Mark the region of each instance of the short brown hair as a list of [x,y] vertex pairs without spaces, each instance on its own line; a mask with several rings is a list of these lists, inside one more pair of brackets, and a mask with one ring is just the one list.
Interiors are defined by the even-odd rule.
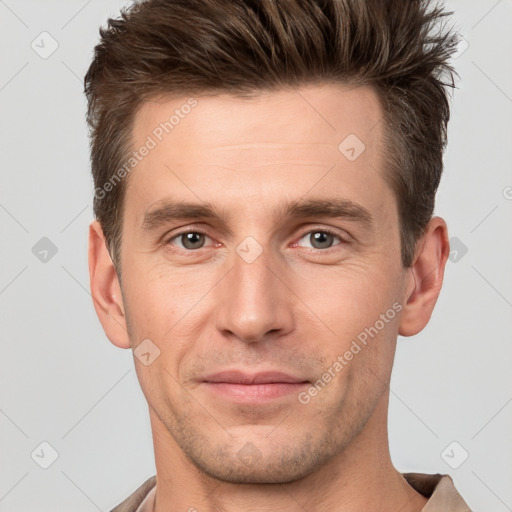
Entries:
[[[91,166],[96,190],[102,190],[133,149],[131,140],[134,116],[142,102],[161,95],[181,96],[222,92],[242,96],[257,92],[284,89],[304,85],[335,83],[372,86],[379,96],[384,112],[385,135],[388,142],[386,177],[396,197],[400,220],[402,262],[405,267],[412,265],[416,242],[432,217],[436,194],[443,168],[442,157],[450,113],[447,87],[454,87],[455,72],[449,62],[458,42],[458,35],[445,28],[444,18],[452,13],[427,0],[144,0],[122,9],[119,19],[109,19],[106,27],[99,30],[101,38],[84,80],[85,92],[88,102],[87,120],[91,134]],[[120,275],[120,251],[125,180],[121,181],[106,194],[94,197],[94,214],[101,224],[113,262]]]

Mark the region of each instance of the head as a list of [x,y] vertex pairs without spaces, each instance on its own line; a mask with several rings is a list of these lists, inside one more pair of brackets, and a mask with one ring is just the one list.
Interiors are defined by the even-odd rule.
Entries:
[[[385,422],[387,391],[397,336],[417,334],[428,322],[439,293],[448,252],[446,224],[432,215],[442,167],[449,109],[446,86],[453,86],[453,71],[448,62],[457,38],[442,27],[446,12],[430,2],[417,0],[359,1],[351,0],[151,0],[140,2],[107,23],[85,79],[95,192],[94,211],[97,220],[90,229],[91,288],[98,315],[111,342],[123,348],[149,347],[156,357],[148,366],[136,358],[137,373],[151,410],[153,428],[165,432],[192,463],[214,477],[240,482],[287,481],[307,475],[342,452],[373,421]],[[250,402],[222,391],[210,376],[223,370],[282,371],[296,378],[293,397],[286,385],[273,400]]]

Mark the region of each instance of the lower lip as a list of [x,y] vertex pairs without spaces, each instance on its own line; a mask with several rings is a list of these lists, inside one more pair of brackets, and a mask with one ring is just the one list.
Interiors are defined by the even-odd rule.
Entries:
[[218,382],[204,382],[203,384],[210,390],[226,398],[232,399],[236,401],[256,403],[263,402],[278,398],[292,394],[297,394],[305,387],[310,384],[308,382],[288,383],[244,384]]

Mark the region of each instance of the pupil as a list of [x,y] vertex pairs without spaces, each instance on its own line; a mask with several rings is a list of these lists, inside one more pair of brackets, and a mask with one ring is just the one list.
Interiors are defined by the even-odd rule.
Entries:
[[327,240],[327,245],[329,245],[329,239],[333,236],[327,233],[320,232],[316,232],[313,236],[314,240],[319,243],[323,246],[326,242]]
[[188,233],[183,236],[185,236],[185,240],[184,247],[189,248],[197,248],[196,245],[198,244],[198,240],[193,239],[199,237],[199,245],[201,245],[201,240],[202,234],[200,233]]

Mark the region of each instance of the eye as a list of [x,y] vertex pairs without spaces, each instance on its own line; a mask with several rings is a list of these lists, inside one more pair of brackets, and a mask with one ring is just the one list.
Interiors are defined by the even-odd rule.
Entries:
[[312,244],[312,248],[318,250],[324,250],[329,249],[333,246],[333,239],[338,239],[341,243],[335,245],[339,245],[345,241],[335,233],[329,230],[323,229],[317,229],[306,233],[300,238],[298,244],[303,240],[307,240]]
[[196,230],[192,231],[187,231],[173,235],[173,237],[167,240],[166,244],[173,244],[175,240],[181,243],[181,245],[177,244],[178,247],[185,250],[190,251],[201,249],[203,246],[205,238],[209,238],[206,234],[201,231]]
[[[339,234],[327,229],[315,229],[303,234],[299,241],[293,245],[302,246],[301,242],[305,240],[311,244],[310,246],[312,249],[326,252],[334,246],[347,242]],[[205,247],[206,238],[212,240],[202,231],[196,229],[182,232],[174,235],[164,243],[174,245],[185,251],[191,252]],[[339,242],[333,243],[336,238]]]

